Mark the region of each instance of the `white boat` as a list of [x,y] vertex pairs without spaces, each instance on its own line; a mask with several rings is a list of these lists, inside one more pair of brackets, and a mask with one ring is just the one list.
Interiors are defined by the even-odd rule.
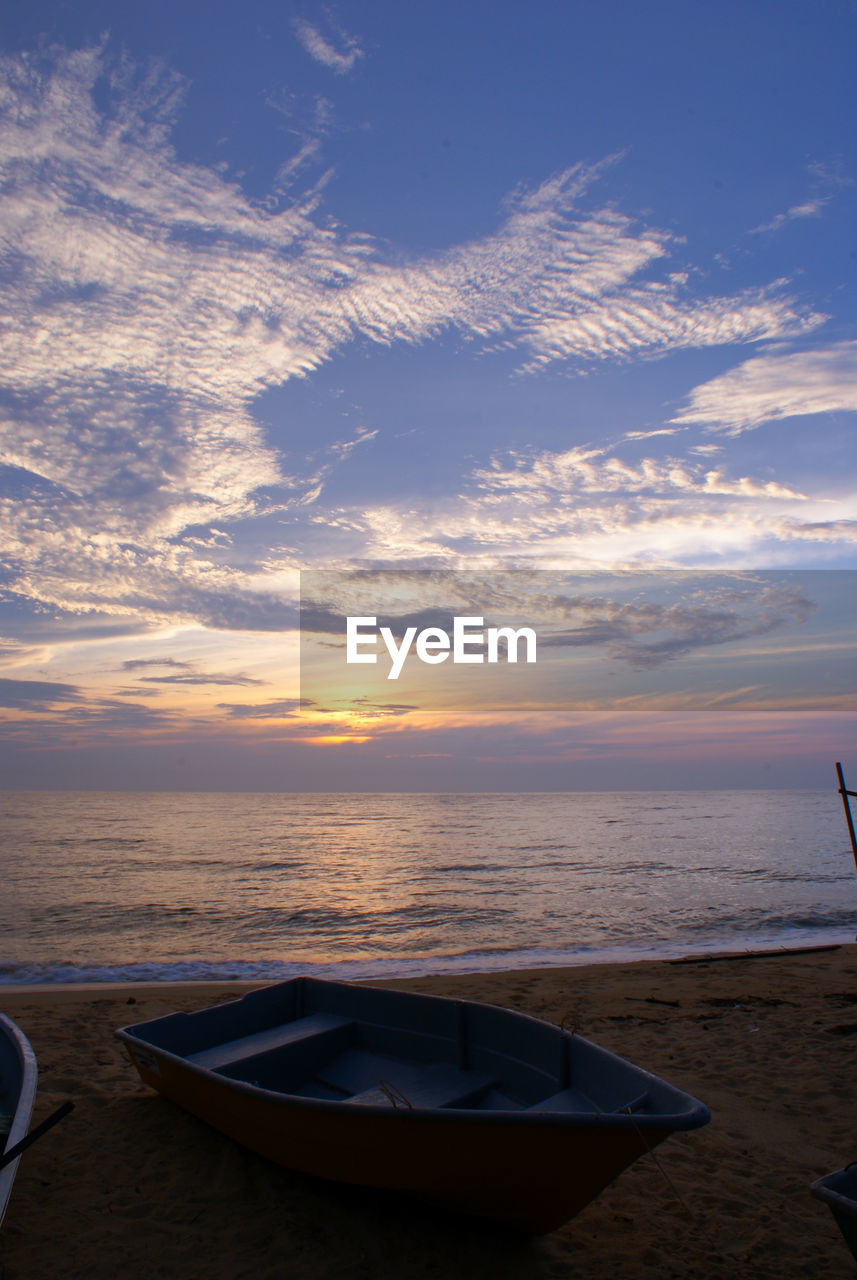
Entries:
[[2,1223],[18,1164],[18,1157],[2,1165],[2,1153],[9,1152],[26,1137],[35,1097],[37,1080],[37,1067],[35,1055],[26,1037],[10,1019],[0,1013],[0,1145],[0,1225]]

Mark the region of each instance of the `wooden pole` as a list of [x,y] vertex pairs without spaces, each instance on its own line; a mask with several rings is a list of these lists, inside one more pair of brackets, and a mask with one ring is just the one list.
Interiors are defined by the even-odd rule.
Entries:
[[839,792],[842,798],[852,849],[855,860],[855,866],[857,866],[857,839],[848,796],[857,796],[857,792],[849,791],[846,787],[841,763],[837,762],[835,766],[839,782]]

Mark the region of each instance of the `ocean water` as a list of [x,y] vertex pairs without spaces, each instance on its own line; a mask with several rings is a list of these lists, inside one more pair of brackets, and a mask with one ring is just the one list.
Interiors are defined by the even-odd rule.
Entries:
[[857,880],[839,797],[831,792],[802,791],[431,795],[174,794],[0,792],[0,855],[4,892],[0,909],[0,983],[225,978],[275,979],[302,972],[358,977],[545,965],[854,940],[857,923]]

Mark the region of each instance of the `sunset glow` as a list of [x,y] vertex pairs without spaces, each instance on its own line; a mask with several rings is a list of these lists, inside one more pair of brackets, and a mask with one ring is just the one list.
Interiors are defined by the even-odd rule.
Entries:
[[[3,296],[0,353],[0,769],[8,787],[506,789],[516,761],[552,761],[544,786],[577,785],[561,764],[587,756],[586,785],[609,785],[607,758],[630,751],[647,777],[663,750],[663,784],[690,786],[699,773],[688,754],[670,753],[663,714],[712,717],[701,751],[733,778],[731,729],[748,746],[747,786],[826,780],[831,760],[857,746],[843,711],[852,707],[855,555],[854,433],[857,395],[853,238],[856,172],[853,9],[734,6],[726,23],[713,7],[683,4],[570,6],[381,6],[341,13],[254,1],[242,7],[62,5],[43,0],[6,21],[0,59]],[[831,634],[813,628],[814,590],[761,603],[747,635],[687,616],[644,627],[629,600],[583,599],[573,618],[575,666],[557,635],[540,652],[538,681],[472,670],[432,682],[409,661],[385,693],[328,672],[318,689],[299,668],[301,573],[382,569],[420,573],[726,571],[841,571],[841,596],[821,587]],[[563,746],[565,729],[604,713],[627,728]],[[809,716],[815,728],[797,742],[753,716]],[[505,620],[464,590],[452,612]],[[659,652],[657,689],[639,661]]]

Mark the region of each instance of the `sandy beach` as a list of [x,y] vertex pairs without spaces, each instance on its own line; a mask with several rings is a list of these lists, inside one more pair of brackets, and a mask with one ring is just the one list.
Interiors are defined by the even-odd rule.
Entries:
[[237,984],[7,988],[0,991],[0,1006],[28,1035],[39,1059],[40,1081],[34,1124],[69,1097],[76,1111],[24,1155],[0,1241],[2,1280],[169,1277],[173,1280],[364,1279],[371,1278],[500,1280],[726,1278],[841,1277],[855,1270],[828,1210],[808,1194],[811,1181],[857,1157],[857,1090],[853,1059],[857,1025],[857,946],[811,952],[407,979],[391,985],[497,1003],[553,1021],[569,1018],[581,1032],[687,1090],[709,1105],[713,1122],[704,1130],[674,1137],[625,1173],[576,1219],[546,1238],[523,1238],[493,1225],[457,1219],[378,1193],[324,1183],[269,1165],[143,1088],[113,1033],[117,1027],[174,1010],[199,1008],[248,989]]

